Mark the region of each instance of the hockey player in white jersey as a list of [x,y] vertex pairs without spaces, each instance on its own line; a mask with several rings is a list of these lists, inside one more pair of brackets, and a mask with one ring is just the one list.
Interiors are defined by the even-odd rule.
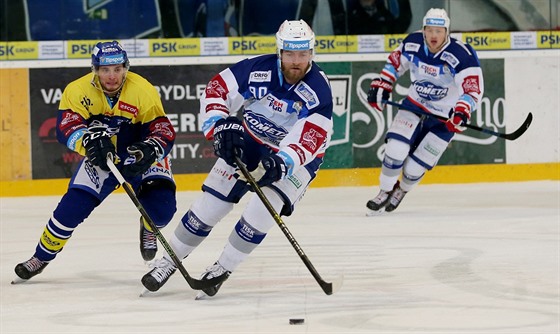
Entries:
[[386,135],[386,142],[380,177],[380,190],[378,195],[367,203],[368,215],[380,212],[391,212],[397,208],[406,194],[420,181],[427,170],[431,170],[437,163],[455,134],[466,130],[462,125],[469,121],[471,113],[476,109],[482,98],[484,87],[482,71],[475,50],[469,45],[449,36],[450,19],[444,9],[432,8],[424,15],[422,31],[409,34],[389,56],[386,64],[379,77],[373,80],[368,95],[368,101],[373,108],[382,113],[385,105],[384,100],[389,100],[394,84],[406,71],[410,71],[411,84],[406,99],[401,103],[409,109],[420,109],[428,113],[448,117],[447,123],[432,117],[422,117],[415,113],[401,109],[397,113]]
[[[210,80],[201,99],[200,114],[203,121],[202,129],[207,139],[212,140],[215,153],[219,157],[203,184],[203,192],[182,218],[170,240],[170,245],[179,258],[185,258],[206,238],[219,221],[229,213],[250,188],[236,167],[235,157],[238,156],[252,173],[275,210],[285,216],[292,214],[294,207],[315,177],[329,143],[332,131],[332,95],[327,77],[313,61],[315,37],[313,31],[303,20],[283,22],[276,35],[277,53],[244,60],[222,71]],[[252,196],[232,231],[218,260],[205,271],[201,278],[206,279],[233,272],[263,240],[270,229],[275,225],[275,221],[258,196]],[[157,291],[177,269],[166,253],[142,279],[143,284],[148,291]],[[215,295],[221,284],[200,293],[198,297]],[[242,108],[242,120],[235,113]]]

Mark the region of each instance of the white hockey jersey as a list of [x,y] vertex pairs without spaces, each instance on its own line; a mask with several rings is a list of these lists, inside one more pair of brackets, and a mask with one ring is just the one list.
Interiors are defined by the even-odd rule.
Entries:
[[408,93],[408,101],[429,112],[445,117],[449,117],[449,112],[455,105],[462,104],[470,113],[476,109],[482,98],[484,90],[484,85],[482,72],[476,52],[471,46],[451,37],[439,52],[435,54],[430,53],[424,41],[422,32],[416,32],[408,35],[396,49],[391,53],[381,74],[382,78],[394,82],[409,69],[410,73],[411,83]]
[[[243,106],[243,123],[249,138],[245,138],[278,152],[286,161],[289,176],[298,168],[316,162],[307,167],[316,170],[319,166],[327,148],[332,134],[332,115],[333,107],[331,90],[327,77],[314,62],[303,79],[294,85],[284,82],[278,58],[275,53],[244,60],[222,71],[210,80],[201,99],[200,111],[203,122],[202,129],[207,139],[212,139],[213,129],[216,121],[235,113]],[[259,159],[261,153],[254,150],[245,153],[251,158]]]

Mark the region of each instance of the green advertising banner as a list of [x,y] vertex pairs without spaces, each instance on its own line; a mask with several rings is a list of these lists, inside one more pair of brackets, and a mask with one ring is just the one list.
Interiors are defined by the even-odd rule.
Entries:
[[[331,142],[322,168],[336,169],[362,167],[381,167],[385,134],[396,112],[396,108],[387,106],[383,113],[373,110],[367,102],[367,93],[371,80],[378,75],[384,65],[383,61],[370,62],[332,62],[319,64],[329,78],[333,96],[333,110],[334,130]],[[199,127],[199,97],[210,77],[228,65],[214,65],[172,66],[138,66],[133,69],[149,79],[160,93],[164,107],[177,132],[177,137],[172,153],[174,174],[204,173],[210,169],[215,160],[211,144],[203,136]],[[32,160],[33,179],[64,178],[69,176],[82,158],[57,142],[54,129],[59,102],[65,84],[87,72],[87,69],[73,68],[30,69],[30,92]],[[504,140],[467,129],[463,134],[458,134],[439,164],[473,164],[506,163]],[[496,131],[505,131],[504,98],[504,61],[492,60],[481,60],[485,78],[485,92],[480,109],[472,115],[471,122],[477,126],[490,128]],[[392,100],[399,101],[405,97],[410,83],[406,74],[395,84]],[[60,80],[51,80],[54,75]]]
[[[333,142],[326,155],[324,168],[380,167],[383,155],[385,134],[397,111],[397,107],[387,106],[382,113],[375,111],[367,102],[367,93],[371,80],[379,75],[385,63],[383,60],[374,62],[336,63],[324,63],[320,64],[331,80],[335,105],[334,131]],[[450,147],[439,161],[439,165],[489,164],[506,162],[505,144],[502,139],[472,130],[468,130],[456,135]],[[485,91],[480,108],[471,116],[471,124],[501,132],[505,132],[504,97],[504,61],[500,59],[482,59],[481,63],[485,80]],[[408,72],[398,80],[393,91],[392,100],[399,102],[406,97],[410,83]],[[343,85],[340,81],[343,76],[339,71],[350,66],[351,83],[344,94]],[[350,111],[341,118],[337,108],[349,100]],[[347,137],[346,121],[350,121],[349,131],[350,135],[349,142],[339,140]]]

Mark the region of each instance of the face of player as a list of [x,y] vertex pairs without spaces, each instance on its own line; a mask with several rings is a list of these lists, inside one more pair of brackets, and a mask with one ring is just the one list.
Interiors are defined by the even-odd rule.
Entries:
[[289,84],[294,84],[301,80],[305,75],[308,69],[311,65],[312,55],[313,57],[312,50],[292,51],[282,50],[281,55],[281,69],[284,76],[286,80]]
[[121,87],[123,83],[125,76],[126,72],[126,68],[122,64],[99,66],[99,69],[97,70],[97,74],[99,78],[99,81],[104,91],[109,93],[113,92],[116,93]]
[[428,46],[430,53],[434,53],[438,52],[446,41],[447,37],[447,33],[446,28],[442,27],[426,26],[424,29],[424,35],[425,41]]

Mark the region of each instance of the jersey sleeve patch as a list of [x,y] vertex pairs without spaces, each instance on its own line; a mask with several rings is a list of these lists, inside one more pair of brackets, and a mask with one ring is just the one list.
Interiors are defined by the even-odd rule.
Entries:
[[217,75],[207,84],[205,92],[206,94],[206,98],[219,98],[225,100],[227,96],[228,92],[227,86],[225,82],[221,76]]
[[394,50],[396,51],[391,52],[388,58],[388,60],[392,66],[396,69],[399,69],[401,64],[400,58],[401,56],[401,52],[398,50]]
[[295,91],[297,94],[299,96],[305,101],[309,109],[313,108],[319,104],[319,100],[315,92],[304,82],[300,82],[296,88]]
[[471,75],[473,76],[468,76],[464,78],[462,85],[463,91],[468,94],[473,93],[480,94],[480,80],[479,76],[475,75]]
[[314,155],[320,147],[321,147],[327,136],[326,130],[322,128],[315,124],[309,122],[305,122],[300,139],[301,146]]

